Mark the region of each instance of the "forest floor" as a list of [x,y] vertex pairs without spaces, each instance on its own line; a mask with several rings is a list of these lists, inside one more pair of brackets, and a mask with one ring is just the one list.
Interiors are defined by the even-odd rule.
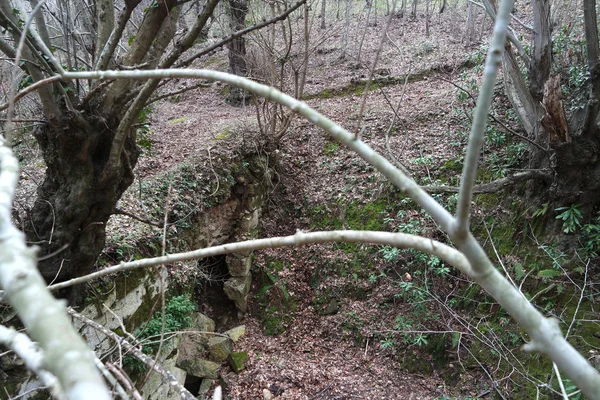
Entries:
[[[317,245],[257,252],[254,264],[254,285],[250,301],[248,314],[233,324],[245,324],[247,333],[234,347],[249,354],[245,370],[238,374],[225,373],[226,392],[230,399],[261,399],[266,389],[281,399],[429,399],[467,397],[495,393],[486,371],[471,363],[463,366],[468,340],[452,334],[462,318],[449,312],[442,295],[470,284],[442,265],[428,270],[428,259],[402,253],[399,257],[385,257],[391,249],[363,246]],[[369,91],[361,122],[361,139],[380,153],[405,165],[421,184],[456,184],[470,123],[469,114],[472,104],[462,88],[475,97],[485,51],[477,44],[466,46],[460,15],[433,14],[428,38],[423,15],[414,20],[393,18],[375,74],[375,88]],[[301,230],[342,229],[412,230],[445,241],[445,237],[419,209],[391,189],[388,182],[357,156],[330,140],[321,130],[296,116],[278,152],[278,185],[271,194],[261,222],[261,237],[289,235]],[[146,134],[151,145],[136,167],[138,180],[148,179],[196,154],[205,154],[224,133],[257,130],[255,107],[233,107],[224,100],[225,85],[213,84],[156,104],[149,118],[150,129]],[[309,105],[351,131],[356,131],[364,88],[385,24],[385,17],[379,15],[376,26],[370,23],[362,47],[361,66],[355,57],[366,19],[353,19],[348,56],[341,61],[342,23],[337,21],[324,32],[312,27],[320,38],[310,57],[304,97]],[[227,68],[226,51],[220,51],[203,60],[202,66],[222,70]],[[125,216],[112,219],[109,231],[122,228]],[[286,299],[284,304],[276,304],[276,286]],[[440,196],[438,200],[452,207],[453,196]],[[176,80],[170,88],[182,88],[189,83]],[[514,165],[499,162],[497,169],[509,169]],[[489,32],[490,23],[487,19],[481,32]],[[484,156],[492,158],[495,153],[489,150]],[[498,96],[499,108],[506,106]]]
[[[266,388],[280,399],[436,399],[445,396],[475,396],[492,390],[481,369],[462,370],[457,349],[442,349],[444,362],[436,362],[426,344],[428,335],[405,334],[403,330],[444,332],[453,321],[415,321],[414,304],[397,296],[399,285],[423,265],[404,266],[401,259],[395,263],[384,261],[379,248],[353,248],[351,252],[334,244],[260,252],[256,254],[254,294],[265,284],[260,274],[275,265],[277,282],[293,300],[293,305],[276,311],[283,315],[279,320],[267,315],[277,326],[277,334],[265,331],[265,300],[252,295],[249,313],[235,324],[246,324],[246,334],[235,347],[250,354],[244,372],[225,374],[227,395],[233,399],[261,399]],[[483,57],[479,45],[465,46],[457,19],[432,15],[431,34],[426,39],[424,17],[413,20],[393,18],[377,68],[378,87],[369,92],[362,119],[361,139],[387,157],[386,135],[392,155],[424,183],[439,183],[441,173],[446,183],[455,182],[460,168],[442,168],[460,159],[468,129],[461,109],[472,105],[459,98],[459,90],[451,82],[471,89],[478,78],[477,71],[465,67],[470,57]],[[364,209],[367,204],[380,201],[390,184],[357,156],[326,138],[322,131],[297,117],[283,141],[279,156],[279,185],[273,192],[261,224],[263,237],[294,234],[297,229],[363,228],[345,216]],[[158,104],[150,117],[150,156],[141,158],[136,171],[140,180],[150,177],[212,146],[217,136],[229,131],[256,130],[254,106],[235,108],[224,101],[224,85],[214,84]],[[354,20],[348,58],[341,60],[341,22],[318,35],[328,36],[311,53],[304,97],[308,104],[351,131],[355,131],[364,87],[386,20],[380,16],[376,26],[369,26],[363,44],[360,67],[351,55],[356,53],[365,19]],[[377,228],[389,230],[418,219],[421,231],[440,236],[434,224],[412,207],[398,219],[399,206],[388,198],[382,207],[366,217],[380,222]],[[210,56],[209,68],[227,70],[225,51]],[[351,261],[369,263],[368,267],[350,271],[338,267]],[[424,308],[430,319],[434,319],[436,304]],[[352,251],[364,252],[366,258],[353,256]],[[175,82],[174,88],[184,87],[185,82]],[[361,217],[359,223],[371,224]],[[337,221],[320,224],[318,220]]]

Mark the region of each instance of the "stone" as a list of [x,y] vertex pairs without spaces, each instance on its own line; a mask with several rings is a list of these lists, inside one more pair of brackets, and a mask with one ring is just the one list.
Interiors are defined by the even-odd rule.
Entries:
[[265,400],[269,400],[273,399],[273,395],[270,391],[269,389],[263,389],[263,399]]
[[208,392],[212,386],[216,379],[204,378],[201,383],[200,385],[199,392],[197,392],[201,395],[208,393]]
[[192,317],[194,325],[198,331],[207,332],[215,332],[215,323],[212,319],[205,315],[201,313],[194,313]]
[[187,374],[198,377],[203,378],[217,379],[219,375],[220,364],[215,362],[199,358],[195,359],[184,360],[179,363],[178,367],[184,370]]
[[257,208],[262,202],[260,198],[256,204],[250,205],[250,207],[255,206],[255,209],[244,216],[241,221],[238,230],[240,232],[252,232],[258,227],[260,215],[259,209]]
[[249,274],[252,263],[252,257],[246,256],[247,257],[236,255],[228,255],[226,258],[227,267],[229,272],[232,277],[244,277]]
[[227,280],[224,285],[224,291],[228,298],[235,301],[238,300],[245,299],[250,290],[251,282],[251,275],[249,274],[244,277],[233,277]]
[[244,298],[237,300],[234,301],[235,308],[239,310],[238,314],[238,318],[242,319],[240,318],[243,318],[239,316],[241,311],[241,315],[243,316],[243,314],[247,312],[248,304],[248,302],[247,297],[244,297]]
[[218,362],[222,362],[226,360],[232,350],[232,340],[228,337],[218,336],[214,336],[209,340],[208,345],[211,360]]
[[[145,399],[150,400],[176,400],[181,398],[176,388],[168,384],[162,375],[158,374],[151,374],[142,389],[143,394]],[[184,384],[186,376],[186,371],[176,367],[176,362],[178,355],[177,346],[180,341],[177,337],[167,340],[164,344],[160,355],[156,356],[161,365],[166,369],[172,372],[179,383]]]
[[235,373],[238,373],[242,371],[245,367],[245,363],[248,358],[248,354],[245,352],[232,352],[228,357],[228,362],[230,366]]
[[242,326],[235,327],[223,333],[228,336],[233,342],[237,342],[241,336],[245,334],[245,325],[240,325]]

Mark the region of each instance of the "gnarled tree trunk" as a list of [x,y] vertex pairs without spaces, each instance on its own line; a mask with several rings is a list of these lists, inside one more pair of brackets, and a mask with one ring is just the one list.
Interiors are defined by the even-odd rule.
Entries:
[[576,111],[569,118],[564,111],[559,75],[551,76],[552,57],[551,52],[552,45],[549,19],[550,5],[547,0],[533,0],[535,37],[534,38],[531,63],[528,67],[529,87],[520,73],[515,55],[509,47],[503,58],[504,80],[507,95],[523,126],[528,135],[537,145],[529,145],[529,169],[548,169],[553,174],[550,182],[537,181],[530,184],[528,193],[538,204],[550,203],[552,209],[577,204],[584,217],[589,219],[600,202],[600,132],[597,125],[598,107],[600,99],[600,75],[598,71],[598,37],[595,16],[595,0],[585,0],[584,5],[586,36],[588,47],[588,66],[591,74],[589,96],[582,112]]

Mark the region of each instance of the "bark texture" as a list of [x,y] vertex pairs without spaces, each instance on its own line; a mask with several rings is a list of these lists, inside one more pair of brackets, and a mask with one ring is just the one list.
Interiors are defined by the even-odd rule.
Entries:
[[[240,36],[229,42],[227,46],[229,51],[229,72],[236,75],[244,77],[247,75],[246,54],[245,38]],[[248,12],[248,7],[247,0],[229,0],[229,7],[231,15],[230,23],[231,31],[234,32],[244,29],[246,26],[245,19]],[[233,86],[228,86],[228,102],[234,105],[242,105],[250,101],[250,95],[243,90]]]
[[[119,165],[115,166],[108,163],[110,149],[116,120],[108,121],[102,118],[84,118],[83,114],[65,119],[56,124],[40,127],[35,134],[42,150],[47,167],[44,183],[38,188],[38,197],[31,211],[31,219],[25,231],[30,242],[41,244],[42,250],[40,255],[39,270],[47,281],[56,280],[60,281],[92,271],[96,259],[104,247],[106,224],[122,194],[133,181],[134,176],[132,171],[137,161],[138,151],[133,133],[129,136]],[[58,251],[58,253],[45,259],[42,258]],[[95,115],[89,111],[86,116]]]

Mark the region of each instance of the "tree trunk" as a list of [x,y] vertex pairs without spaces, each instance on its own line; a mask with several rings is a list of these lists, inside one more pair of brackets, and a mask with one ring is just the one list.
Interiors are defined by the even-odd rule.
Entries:
[[401,0],[401,5],[399,13],[400,18],[404,18],[404,17],[406,13],[406,4],[407,0]]
[[[241,36],[231,41],[227,46],[229,51],[229,67],[230,73],[240,76],[246,76],[247,72],[246,61],[246,53],[245,38]],[[231,15],[230,24],[231,31],[234,32],[242,29],[246,27],[245,19],[248,12],[247,0],[229,0],[229,6]],[[228,102],[234,105],[242,105],[247,103],[250,99],[250,95],[241,89],[233,86],[228,86]]]
[[[42,245],[43,250],[40,255],[39,270],[47,281],[56,280],[60,281],[92,272],[96,259],[104,247],[106,224],[122,194],[134,180],[133,170],[139,154],[133,133],[127,140],[120,164],[117,168],[108,164],[112,138],[118,120],[108,121],[100,117],[84,119],[81,114],[59,123],[40,127],[35,133],[47,166],[44,182],[37,190],[38,197],[31,211],[31,222],[25,227],[28,241]],[[96,115],[90,110],[85,116]]]
[[544,88],[546,82],[550,76],[550,71],[552,63],[551,50],[552,50],[551,41],[550,12],[550,7],[549,0],[534,0],[532,3],[534,19],[534,23],[533,27],[535,32],[534,39],[533,54],[529,68],[530,88],[532,96],[538,101],[542,100]]
[[[535,0],[533,4],[535,13],[534,20],[535,35],[531,63],[529,67],[529,88],[519,72],[518,65],[514,54],[509,47],[503,58],[504,81],[507,95],[527,134],[538,146],[531,145],[529,149],[529,169],[549,169],[553,172],[552,182],[529,182],[527,194],[534,204],[550,203],[551,210],[564,206],[578,205],[585,220],[591,218],[600,202],[600,137],[596,119],[598,102],[600,95],[600,75],[597,70],[597,28],[595,18],[595,0],[586,0],[583,11],[586,16],[586,40],[591,42],[592,60],[587,60],[591,75],[589,96],[583,111],[574,111],[569,123],[564,109],[559,75],[550,76],[551,64],[551,41],[549,21],[549,3],[545,0]],[[558,220],[553,228],[558,231],[563,227]]]
[[350,11],[353,0],[347,0],[346,3],[345,17],[345,21],[343,37],[343,43],[341,59],[345,59],[347,54],[348,40],[349,33],[350,17]]
[[365,25],[363,33],[360,40],[357,55],[357,65],[360,66],[361,62],[362,48],[364,41],[366,35],[368,30],[371,11],[372,9],[372,2],[371,0],[367,0],[366,4],[367,8],[367,13]]

